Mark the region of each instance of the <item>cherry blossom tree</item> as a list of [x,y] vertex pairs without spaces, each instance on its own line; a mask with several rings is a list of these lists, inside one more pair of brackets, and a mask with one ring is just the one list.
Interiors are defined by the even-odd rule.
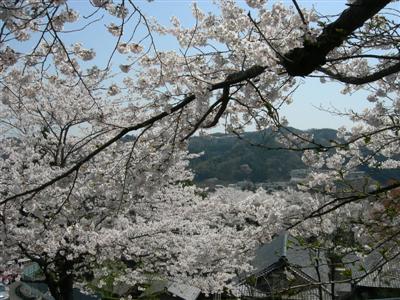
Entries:
[[[267,229],[247,221],[249,217],[265,222],[280,212],[266,209],[273,204],[272,198],[256,206],[257,201],[247,195],[243,201],[216,195],[205,199],[200,190],[186,183],[192,179],[192,173],[187,170],[188,154],[172,140],[176,131],[168,123],[160,127],[148,126],[136,136],[114,144],[98,154],[91,161],[46,189],[29,196],[4,202],[1,215],[3,262],[19,254],[29,258],[40,266],[52,295],[57,299],[71,299],[73,286],[83,288],[94,279],[99,288],[105,283],[101,280],[109,271],[109,265],[122,261],[124,265],[114,283],[124,282],[133,286],[143,284],[154,278],[170,279],[196,283],[205,292],[217,292],[228,286],[237,272],[249,270],[250,253],[259,239],[268,237],[262,231]],[[18,84],[15,90],[8,90],[2,101],[2,195],[6,197],[62,174],[63,170],[99,147],[102,140],[112,137],[122,124],[126,108],[111,100],[100,97],[97,102],[102,112],[101,117],[83,85],[68,87],[58,79],[43,83],[40,74],[18,74],[12,75]],[[32,94],[36,82],[40,87]]]
[[[195,3],[192,8],[195,25],[187,29],[174,17],[169,27],[148,20],[134,1],[89,1],[93,11],[82,19],[67,1],[1,1],[0,12],[1,110],[1,207],[3,259],[14,253],[20,253],[39,263],[54,298],[70,300],[72,286],[104,275],[107,263],[118,260],[126,262],[127,270],[120,279],[137,285],[149,279],[146,273],[188,281],[208,292],[217,292],[232,285],[232,279],[238,272],[248,270],[249,252],[260,242],[266,241],[279,231],[289,227],[303,235],[333,232],[331,218],[353,226],[359,238],[373,246],[385,244],[398,246],[397,196],[385,194],[400,186],[399,180],[386,185],[353,186],[347,179],[348,174],[359,167],[398,168],[399,93],[398,11],[392,1],[354,0],[335,20],[299,6],[295,0],[292,7],[277,3],[269,5],[264,0],[246,0],[246,8],[231,0],[218,0],[219,13],[205,13]],[[239,197],[227,189],[203,198],[196,188],[185,185],[192,175],[187,169],[186,141],[195,133],[223,124],[228,132],[239,134],[251,123],[259,129],[272,128],[283,132],[282,139],[290,149],[305,151],[303,159],[313,169],[306,188],[319,195],[293,191],[270,196],[263,191]],[[325,145],[290,130],[278,109],[285,104],[290,104],[301,76],[313,76],[344,83],[344,94],[359,89],[370,90],[369,100],[376,106],[361,113],[347,112],[356,124],[352,129],[340,129],[337,140]],[[96,51],[75,40],[70,46],[65,40],[101,20],[100,14],[107,14],[107,29],[114,42],[107,61],[90,65],[96,56]],[[180,52],[162,51],[155,46],[159,35],[169,35],[179,42]],[[116,55],[127,58],[116,70],[111,63]],[[29,43],[31,50],[26,52],[16,42]],[[346,187],[339,194],[335,183],[341,181]],[[139,31],[146,33],[144,40],[137,37]],[[379,229],[383,220],[385,231]]]
[[[31,195],[4,202],[1,216],[3,261],[20,254],[29,258],[40,266],[52,295],[57,299],[71,299],[73,286],[87,289],[87,284],[94,282],[100,289],[104,284],[103,278],[110,272],[110,264],[124,262],[113,282],[139,286],[157,278],[175,280],[193,284],[207,293],[223,292],[224,288],[234,289],[234,279],[238,273],[251,270],[250,262],[255,246],[272,238],[272,234],[283,229],[283,224],[292,218],[299,221],[295,205],[307,197],[311,206],[317,208],[317,198],[303,192],[268,195],[264,190],[257,193],[223,189],[209,196],[203,195],[201,190],[187,183],[193,176],[187,169],[187,154],[184,148],[180,150],[172,138],[176,131],[168,123],[161,127],[148,126],[136,136],[114,144],[98,154],[91,161],[46,189]],[[97,102],[102,112],[101,117],[83,85],[68,87],[58,79],[43,83],[40,74],[16,74],[12,75],[19,86],[4,95],[2,110],[2,193],[4,197],[35,186],[41,181],[56,177],[71,165],[99,147],[102,140],[112,137],[122,124],[126,108],[108,99],[100,98]],[[33,95],[29,92],[36,83],[41,86]],[[275,205],[278,197],[280,205]]]

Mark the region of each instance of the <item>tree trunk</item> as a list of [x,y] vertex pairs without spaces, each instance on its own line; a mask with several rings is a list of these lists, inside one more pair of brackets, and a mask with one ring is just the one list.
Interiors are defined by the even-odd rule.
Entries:
[[318,292],[319,300],[323,300],[323,292],[322,285],[323,281],[321,277],[320,268],[320,261],[319,261],[321,257],[320,255],[320,251],[321,250],[317,249],[317,256],[315,260],[315,267],[317,275],[318,283]]
[[53,274],[45,273],[46,281],[46,283],[52,296],[57,300],[72,300],[73,298],[73,275],[71,274],[67,274],[66,270],[63,270],[63,272],[61,272],[60,271],[58,280],[54,278],[56,278]]
[[73,300],[73,283],[72,276],[67,276],[69,277],[65,279],[56,283],[51,283],[47,282],[51,294],[55,299],[56,300]]
[[73,298],[73,277],[72,275],[68,275],[60,282],[59,283],[59,287],[61,296],[60,300],[72,300]]

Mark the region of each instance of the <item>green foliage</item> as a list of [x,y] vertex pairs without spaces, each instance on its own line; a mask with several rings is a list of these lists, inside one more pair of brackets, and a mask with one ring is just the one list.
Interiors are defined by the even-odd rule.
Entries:
[[[97,294],[101,296],[101,299],[106,299],[110,300],[117,299],[121,299],[113,293],[115,279],[123,274],[126,268],[125,264],[121,262],[117,261],[110,261],[100,267],[107,268],[107,275],[100,278],[97,278],[88,284],[88,287]],[[103,286],[100,289],[99,284],[100,281],[104,282]]]
[[250,285],[251,286],[255,286],[257,282],[257,277],[254,275],[247,277],[246,280],[246,284]]
[[351,279],[352,277],[352,270],[350,269],[344,269],[346,270],[342,271],[342,275],[346,278],[347,278]]
[[185,180],[183,181],[178,181],[174,184],[179,185],[180,183],[183,187],[187,187],[192,186],[194,185],[193,181],[189,180]]
[[386,209],[386,213],[391,219],[392,220],[398,216],[398,212],[396,208],[394,207],[390,207]]

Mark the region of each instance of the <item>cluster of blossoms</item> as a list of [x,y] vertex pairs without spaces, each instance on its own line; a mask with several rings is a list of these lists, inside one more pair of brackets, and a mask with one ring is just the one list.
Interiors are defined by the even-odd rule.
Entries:
[[[50,0],[44,1],[35,1],[2,1],[0,8],[0,19],[4,25],[0,35],[0,60],[2,67],[2,73],[6,73],[10,67],[14,66],[19,62],[19,67],[23,67],[23,65],[44,67],[46,63],[53,64],[65,74],[85,74],[76,61],[80,59],[85,61],[92,60],[95,56],[95,49],[85,49],[80,43],[76,43],[71,47],[64,42],[65,36],[82,31],[91,24],[98,22],[98,15],[104,11],[117,20],[124,19],[133,14],[138,11],[135,7],[130,8],[122,2],[105,0],[88,1],[87,4],[96,10],[88,17],[81,18],[79,14],[67,0],[57,1]],[[108,27],[112,35],[121,36],[123,31],[123,25],[116,25],[112,21]],[[142,51],[142,46],[131,42],[129,50],[136,54]],[[27,47],[33,50],[21,52],[19,44],[12,41],[26,42]],[[141,23],[139,19],[137,26]]]
[[[253,68],[264,68],[255,81],[245,83],[239,88],[230,90],[235,96],[233,101],[229,101],[223,115],[228,130],[240,130],[253,123],[259,130],[278,123],[277,111],[273,109],[274,105],[278,106],[291,101],[290,93],[295,87],[296,81],[288,76],[280,74],[282,69],[276,52],[284,53],[293,47],[300,46],[304,39],[304,32],[301,19],[296,12],[278,3],[274,4],[270,10],[262,9],[263,1],[255,1],[250,4],[259,8],[257,18],[259,33],[252,24],[252,18],[248,16],[247,11],[234,1],[225,0],[218,3],[221,14],[203,13],[195,3],[192,9],[196,24],[193,28],[183,28],[177,18],[172,18],[172,27],[168,28],[155,23],[151,26],[156,33],[173,35],[185,51],[185,56],[174,52],[160,52],[153,56],[147,55],[142,57],[139,62],[138,82],[131,88],[161,107],[169,107],[184,95],[195,94],[196,100],[187,109],[192,111],[188,115],[187,124],[202,122],[210,125],[216,114],[212,108],[218,104],[218,99],[223,97],[222,91],[211,92],[213,85],[225,80],[229,74],[237,74]],[[314,11],[305,11],[305,18],[311,23],[316,17]],[[128,51],[123,43],[118,50],[123,53]],[[205,120],[202,116],[211,110]],[[267,35],[270,40],[264,40]]]

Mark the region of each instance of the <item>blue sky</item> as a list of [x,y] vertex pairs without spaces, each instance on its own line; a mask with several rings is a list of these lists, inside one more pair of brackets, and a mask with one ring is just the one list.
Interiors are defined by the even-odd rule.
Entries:
[[[282,114],[286,116],[291,126],[302,129],[315,128],[337,128],[343,125],[349,126],[351,122],[345,118],[332,116],[326,112],[321,111],[316,107],[335,108],[340,110],[349,109],[360,111],[368,105],[365,92],[358,92],[352,95],[342,95],[340,91],[342,87],[340,84],[332,83],[321,84],[318,79],[303,79],[304,83],[299,88],[294,95],[294,102],[289,106],[282,109]],[[109,24],[113,19],[105,15],[103,19],[90,26],[84,32],[70,34],[63,37],[67,42],[81,40],[86,47],[96,49],[97,56],[93,63],[104,65],[114,46],[116,40],[106,31],[105,24]],[[145,0],[134,1],[148,17],[154,17],[161,23],[167,25],[172,16],[177,16],[184,25],[192,25],[194,21],[191,14],[191,5],[193,1],[181,0],[156,0],[150,3]],[[303,1],[298,1],[301,7],[310,8],[314,7],[319,13],[332,15],[340,13],[345,8],[346,0],[335,0]],[[83,15],[89,14],[92,9],[87,0],[69,0],[68,3]],[[162,37],[156,41],[158,49],[173,49],[177,47],[177,43],[173,39]],[[198,0],[199,7],[205,11],[216,10],[212,0]],[[123,63],[121,55],[117,54],[114,58],[114,65]],[[288,5],[292,5],[292,1],[280,1]],[[236,1],[244,5],[246,1]],[[139,31],[137,37],[144,36]],[[114,23],[119,24],[119,20],[115,19]],[[269,5],[276,1],[268,1]],[[73,28],[78,27],[74,23]]]
[[[366,100],[366,92],[358,92],[352,95],[344,95],[339,92],[344,87],[340,84],[332,83],[321,84],[319,79],[304,79],[304,84],[301,85],[294,95],[294,102],[289,106],[282,109],[282,114],[286,116],[291,126],[302,129],[317,128],[337,128],[344,125],[350,126],[351,122],[347,119],[342,117],[333,116],[326,112],[320,110],[316,107],[330,108],[334,107],[340,110],[351,109],[356,111],[360,111],[370,104]],[[163,23],[168,24],[170,17],[174,15],[181,19],[183,24],[192,25],[193,21],[190,8],[192,1],[178,0],[155,0],[154,2],[140,1],[141,6],[146,13],[155,17]],[[346,0],[337,0],[301,1],[297,1],[301,7],[310,8],[314,7],[319,13],[333,15],[338,14],[346,8]],[[215,8],[210,0],[201,0],[197,2],[204,11],[208,11]],[[281,1],[288,5],[292,5],[292,1]],[[245,0],[236,2],[245,4]],[[269,1],[270,4],[275,1]]]

